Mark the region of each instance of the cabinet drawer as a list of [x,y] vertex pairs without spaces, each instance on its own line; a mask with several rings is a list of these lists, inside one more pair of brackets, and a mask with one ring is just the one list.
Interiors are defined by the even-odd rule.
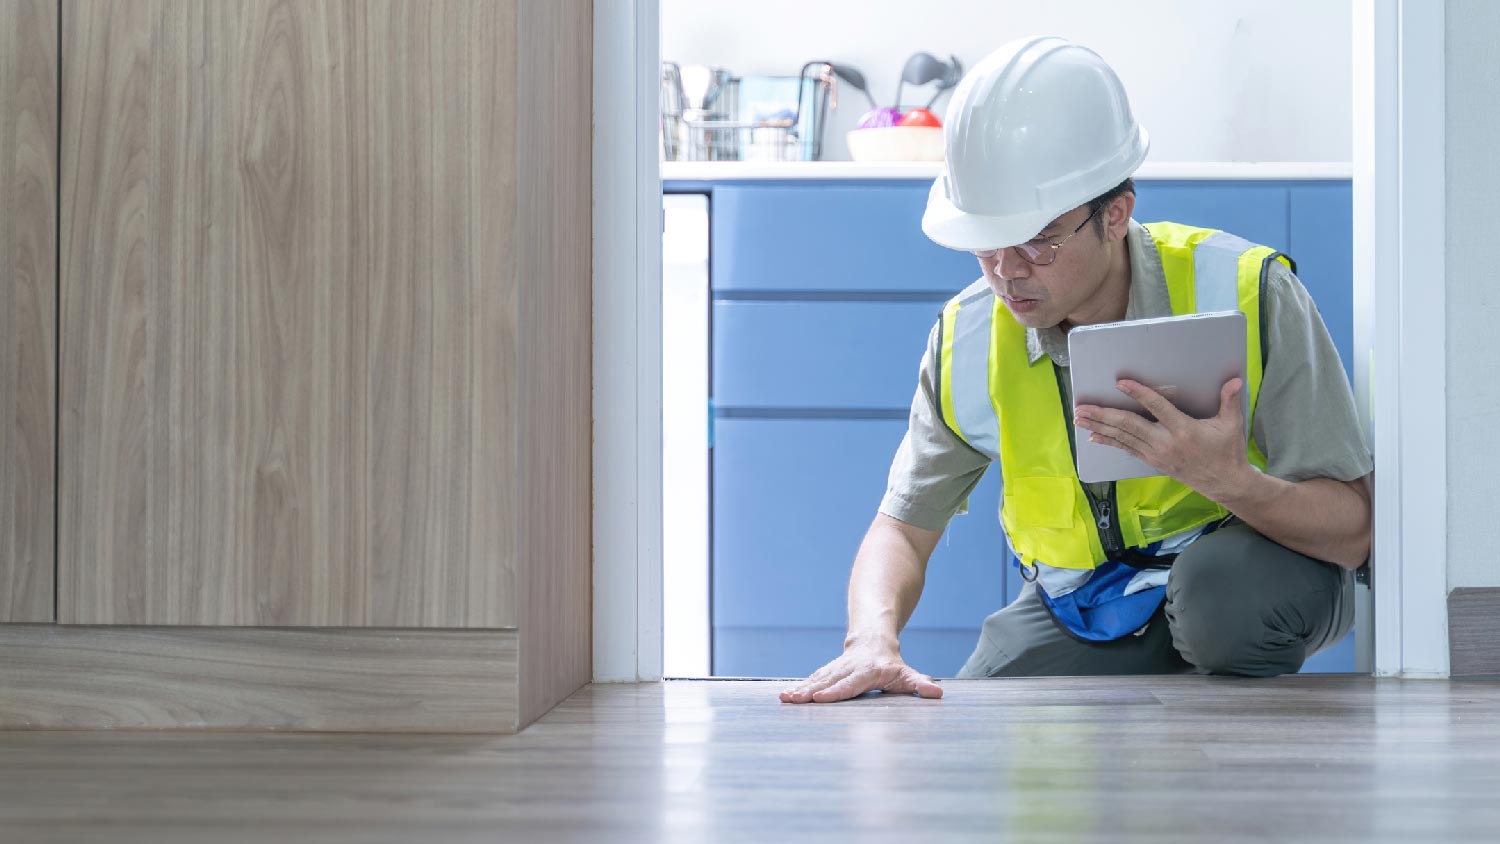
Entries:
[[[713,617],[716,627],[844,627],[846,587],[853,558],[884,494],[890,462],[906,428],[905,421],[836,419],[796,420],[722,419],[717,422],[713,462]],[[970,498],[970,514],[954,518],[929,563],[926,588],[910,626],[914,628],[978,628],[985,616],[1003,606],[1020,588],[1013,569],[1007,569],[1004,537],[998,522],[998,472],[989,472]]]
[[[846,588],[853,557],[883,495],[889,463],[906,427],[896,420],[793,420],[731,419],[719,421],[713,472],[714,519],[712,592],[714,673],[729,676],[801,676],[827,661],[840,648],[846,621]],[[921,670],[942,674],[957,671],[972,648],[983,619],[1015,598],[1023,583],[1005,555],[1005,539],[997,519],[999,472],[993,466],[970,496],[968,514],[953,519],[930,560],[923,595],[903,637],[903,651],[914,660],[922,653]],[[1308,660],[1303,673],[1354,671],[1352,637]]]
[[937,246],[922,233],[920,224],[927,197],[929,182],[895,185],[832,186],[827,184],[726,186],[714,189],[712,213],[712,283],[715,291],[930,291],[952,295],[978,277],[978,264],[972,256]]
[[[846,627],[841,623],[835,626],[812,628],[760,628],[720,627],[715,629],[713,651],[713,671],[716,676],[798,678],[806,677],[842,651]],[[969,657],[978,641],[980,626],[962,629],[908,629],[901,637],[901,651],[904,660],[917,670],[938,678],[954,676]]]
[[1225,230],[1255,243],[1286,250],[1289,244],[1289,187],[1283,182],[1229,182],[1143,181],[1137,183],[1137,200],[1133,217],[1140,222],[1168,221]]
[[942,301],[925,302],[715,302],[713,306],[713,397],[719,408],[875,408],[904,411],[910,406],[929,332],[941,313]]

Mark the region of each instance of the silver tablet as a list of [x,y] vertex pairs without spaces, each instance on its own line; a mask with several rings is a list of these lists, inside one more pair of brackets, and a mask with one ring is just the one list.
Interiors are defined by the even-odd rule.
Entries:
[[[1236,310],[1075,327],[1068,333],[1073,405],[1086,404],[1130,410],[1154,419],[1138,402],[1118,390],[1116,383],[1124,377],[1154,388],[1186,414],[1199,419],[1218,415],[1220,390],[1229,379],[1245,376],[1246,328],[1244,315]],[[1089,431],[1074,426],[1078,477],[1087,483],[1160,475],[1156,469],[1115,446],[1088,442]],[[1242,400],[1248,408],[1248,390],[1241,390]]]

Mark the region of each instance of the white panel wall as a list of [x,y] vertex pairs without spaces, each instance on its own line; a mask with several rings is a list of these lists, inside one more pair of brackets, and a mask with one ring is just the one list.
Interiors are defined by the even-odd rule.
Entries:
[[[864,73],[882,106],[893,97],[902,65],[910,54],[924,50],[944,59],[955,53],[967,68],[1007,40],[1033,34],[1059,34],[1090,46],[1112,64],[1128,88],[1138,117],[1152,134],[1152,162],[1350,161],[1351,155],[1351,0],[1047,0],[924,0],[661,0],[663,59],[724,66],[736,74],[795,74],[805,60],[822,59],[853,65]],[[863,97],[841,86],[840,104],[825,135],[825,159],[848,159],[844,136],[869,104]],[[1488,8],[1476,17],[1492,18],[1487,0],[1470,0],[1463,5]],[[1465,34],[1476,40],[1497,30],[1476,27]],[[947,95],[934,108],[942,115]]]
[[1500,477],[1500,453],[1493,441],[1500,410],[1500,349],[1495,342],[1496,326],[1500,324],[1500,273],[1496,269],[1493,228],[1500,188],[1500,159],[1495,150],[1500,134],[1500,62],[1496,56],[1495,36],[1500,32],[1500,4],[1491,0],[1449,0],[1446,12],[1446,253],[1447,369],[1448,519],[1449,587],[1500,586],[1500,549],[1496,541],[1496,479]]

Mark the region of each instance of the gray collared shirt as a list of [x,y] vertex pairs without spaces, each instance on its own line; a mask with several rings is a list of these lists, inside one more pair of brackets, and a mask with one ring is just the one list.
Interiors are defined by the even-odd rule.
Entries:
[[[1270,270],[1263,302],[1266,330],[1262,341],[1267,358],[1251,432],[1268,457],[1267,473],[1293,482],[1322,477],[1345,481],[1358,479],[1373,471],[1373,459],[1362,434],[1350,385],[1334,345],[1309,294],[1293,273],[1278,262]],[[935,387],[937,328],[935,324],[920,366],[918,386],[911,407],[908,430],[894,458],[880,512],[918,527],[940,531],[963,505],[991,462],[952,432],[942,420]],[[1147,230],[1132,219],[1126,241],[1132,275],[1125,319],[1171,316],[1170,298],[1157,249]],[[1065,371],[1069,363],[1065,331],[1057,327],[1027,330],[1027,346],[1032,366],[1046,356]]]

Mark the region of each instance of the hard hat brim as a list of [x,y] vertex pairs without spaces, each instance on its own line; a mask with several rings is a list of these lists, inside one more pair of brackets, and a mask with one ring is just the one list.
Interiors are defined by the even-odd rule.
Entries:
[[957,208],[949,198],[943,182],[945,177],[940,176],[933,184],[922,220],[922,230],[932,240],[942,246],[955,250],[970,251],[1004,248],[1029,241],[1054,220],[1055,214],[1045,210],[1012,215],[995,216],[969,213]]

